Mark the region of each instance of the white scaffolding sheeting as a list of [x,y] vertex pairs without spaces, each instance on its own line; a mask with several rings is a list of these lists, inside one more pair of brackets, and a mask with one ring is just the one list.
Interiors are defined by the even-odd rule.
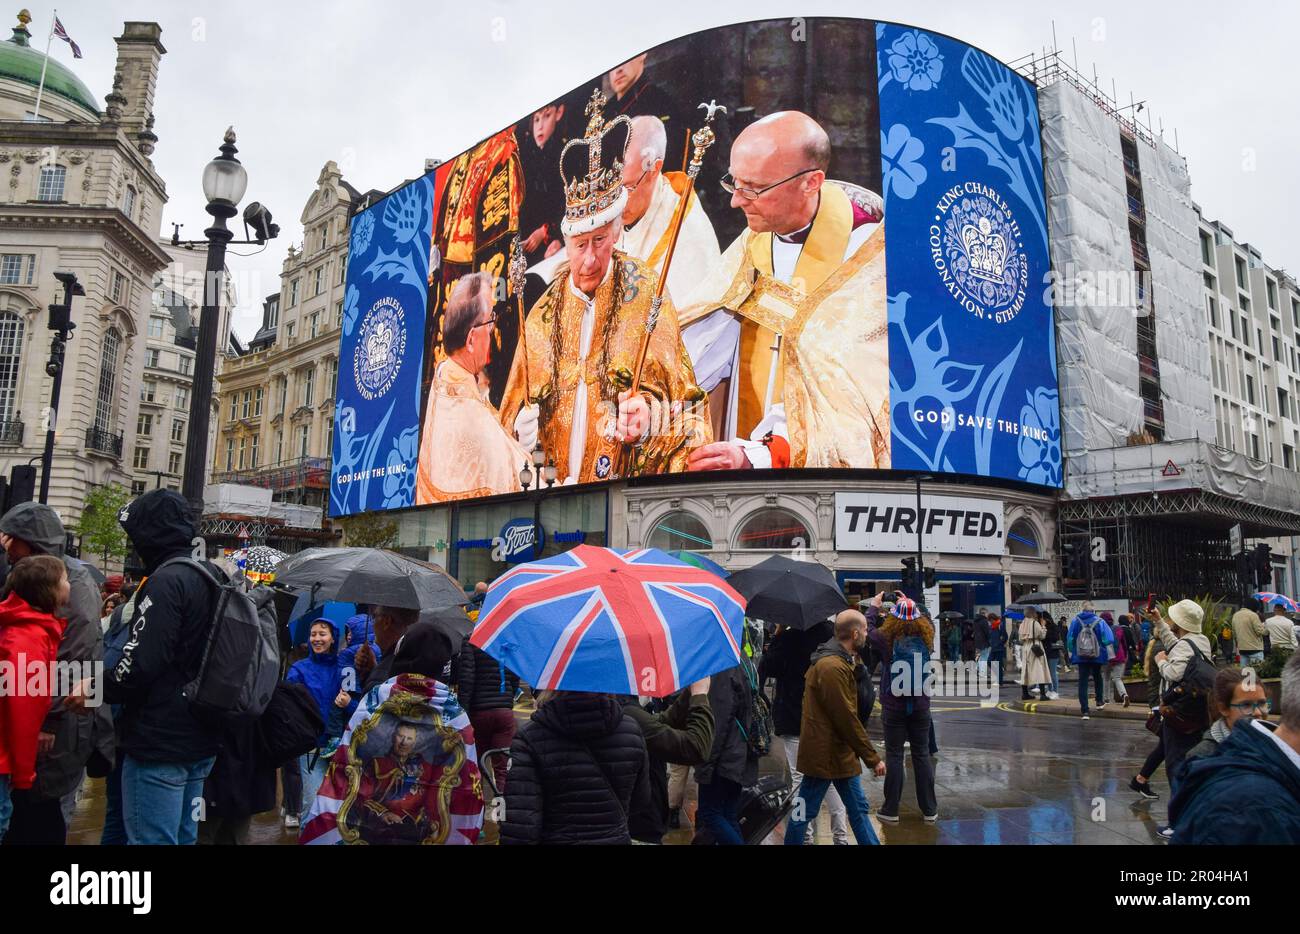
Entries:
[[320,528],[322,523],[322,508],[283,502],[272,502],[269,507],[268,514],[269,518],[282,520],[286,526],[302,528]]
[[[1100,450],[1070,460],[1069,467],[1075,482],[1069,485],[1071,499],[1120,496],[1188,489],[1206,490],[1237,500],[1292,513],[1300,513],[1300,473],[1258,461],[1208,442],[1194,439]],[[1164,476],[1164,469],[1171,460],[1180,472]]]
[[226,514],[261,517],[268,516],[272,500],[272,491],[268,488],[236,484],[214,484],[206,487],[204,493],[204,514]]
[[[1117,124],[1067,82],[1059,82],[1039,91],[1053,269],[1056,279],[1059,377],[1062,411],[1062,443],[1067,458],[1125,444],[1129,436],[1143,427],[1144,407],[1139,393],[1132,247],[1128,229],[1127,189]],[[1126,282],[1130,288],[1111,287]]]
[[1190,181],[1185,160],[1159,140],[1154,148],[1139,143],[1138,151],[1146,220],[1146,241],[1150,258],[1158,360],[1166,437],[1174,439],[1215,436],[1210,369],[1210,357],[1199,246],[1199,222],[1190,195]]

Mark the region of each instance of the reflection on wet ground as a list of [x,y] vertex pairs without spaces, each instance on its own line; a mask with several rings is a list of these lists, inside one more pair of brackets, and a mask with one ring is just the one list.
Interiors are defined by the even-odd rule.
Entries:
[[[1169,788],[1160,769],[1151,785],[1162,797],[1145,802],[1126,787],[1156,741],[1139,722],[1027,714],[948,699],[935,705],[936,731],[940,752],[935,766],[940,818],[934,825],[922,821],[908,777],[898,824],[882,824],[874,819],[883,797],[883,778],[863,777],[877,835],[886,844],[1151,844],[1165,818]],[[69,830],[69,843],[98,844],[104,809],[103,780],[88,780]],[[297,831],[284,831],[277,812],[254,817],[250,836],[253,844],[294,844]],[[829,816],[823,809],[817,827],[817,843],[831,843]],[[683,829],[669,833],[666,844],[689,844],[693,832],[684,820]],[[695,808],[694,781],[690,782],[684,817],[693,823]],[[880,752],[883,748],[878,711],[869,731]],[[783,754],[779,750],[768,766],[782,768]],[[516,716],[525,721],[532,711],[516,710]],[[495,840],[495,828],[489,827],[486,840]],[[779,843],[780,828],[771,836]]]

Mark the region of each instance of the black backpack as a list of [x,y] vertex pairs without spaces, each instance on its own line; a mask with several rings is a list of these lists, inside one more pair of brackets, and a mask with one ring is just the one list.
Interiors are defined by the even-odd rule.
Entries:
[[314,750],[317,746],[318,737],[324,728],[324,721],[313,697],[305,685],[279,681],[264,712],[257,722],[257,736],[259,753],[265,763],[278,766]]
[[177,557],[164,562],[160,568],[175,564],[187,566],[197,571],[214,591],[214,610],[206,644],[203,648],[197,676],[183,687],[183,693],[197,714],[223,721],[249,721],[257,719],[265,710],[279,681],[280,665],[277,616],[273,602],[274,592],[263,586],[246,593],[241,584],[221,582],[201,562],[189,557]]
[[1210,725],[1209,700],[1212,693],[1217,669],[1201,652],[1195,644],[1188,640],[1194,654],[1187,662],[1182,679],[1170,687],[1161,698],[1160,712],[1163,721],[1180,733],[1201,733]]

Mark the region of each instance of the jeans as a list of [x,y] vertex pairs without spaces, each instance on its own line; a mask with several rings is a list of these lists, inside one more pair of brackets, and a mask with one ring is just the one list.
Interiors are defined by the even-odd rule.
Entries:
[[804,775],[798,788],[795,804],[797,809],[802,800],[805,820],[798,821],[792,816],[788,822],[784,837],[784,845],[804,845],[809,825],[814,822],[819,812],[822,800],[832,785],[843,802],[858,845],[880,845],[869,820],[869,806],[858,775],[846,778],[828,779]]
[[1078,694],[1082,713],[1086,715],[1089,711],[1088,702],[1088,682],[1090,678],[1095,682],[1095,697],[1098,705],[1104,704],[1102,663],[1079,661],[1079,669]]
[[933,815],[937,813],[934,772],[929,743],[931,720],[929,711],[918,711],[908,714],[885,706],[883,710],[883,724],[886,750],[885,801],[881,808],[881,814],[897,816],[905,780],[904,763],[904,742],[910,742],[913,771],[918,806],[924,815]]
[[129,841],[124,821],[122,801],[122,773],[125,753],[118,752],[113,771],[107,776],[105,790],[105,809],[104,824],[100,841],[100,846],[116,846],[127,845]]
[[0,775],[0,842],[2,842],[8,827],[12,811],[12,806],[10,798],[10,788],[11,780],[9,775]]
[[1059,667],[1060,659],[1056,656],[1048,658],[1048,663],[1051,676],[1051,691],[1054,693],[1059,693]]
[[[846,806],[834,787],[830,787],[825,793],[826,799],[825,803],[830,810],[831,817],[832,839],[835,844],[847,844],[849,825]],[[792,780],[792,795],[798,795],[804,775],[796,769],[799,743],[799,736],[781,736]]]
[[696,817],[698,827],[708,831],[718,845],[745,845],[737,818],[743,787],[738,783],[718,776],[712,782],[699,784],[698,806]]
[[158,763],[139,760],[128,754],[122,768],[122,803],[125,824],[130,845],[195,845],[197,837],[198,802],[202,800],[203,784],[215,760],[215,756],[184,763]]
[[[469,715],[474,734],[477,754],[481,757],[488,749],[510,747],[517,728],[517,722],[510,708],[480,710]],[[507,758],[498,756],[493,760],[493,779],[498,795],[504,795],[507,775]]]
[[980,676],[982,680],[987,667],[991,651],[990,647],[987,647],[977,650],[978,670]]
[[305,824],[325,775],[330,761],[328,757],[320,756],[314,751],[299,758],[302,778],[302,806],[299,814],[301,823]]

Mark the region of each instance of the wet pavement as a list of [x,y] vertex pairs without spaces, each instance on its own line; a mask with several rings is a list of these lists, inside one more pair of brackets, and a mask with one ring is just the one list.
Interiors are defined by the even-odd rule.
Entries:
[[[1165,818],[1169,790],[1162,767],[1151,782],[1161,797],[1153,802],[1142,799],[1126,787],[1156,741],[1137,720],[1092,719],[1088,720],[1015,710],[1010,705],[983,707],[973,700],[935,700],[933,709],[939,753],[935,768],[940,818],[934,825],[922,821],[909,775],[897,824],[882,824],[873,817],[883,798],[883,779],[863,775],[877,836],[886,844],[1153,844]],[[103,780],[88,780],[69,830],[69,843],[97,844],[103,817]],[[279,816],[273,812],[254,817],[250,838],[253,844],[295,844],[297,831],[284,831]],[[690,844],[695,807],[694,782],[690,782],[683,829],[669,833],[666,844]],[[817,828],[817,843],[830,844],[829,818],[823,809]],[[883,755],[878,707],[869,733]],[[1006,688],[1001,700],[1019,699],[1019,688]],[[484,843],[496,839],[495,828],[489,826]],[[520,708],[515,715],[525,721],[532,711]],[[771,842],[778,842],[782,832],[778,828]]]

